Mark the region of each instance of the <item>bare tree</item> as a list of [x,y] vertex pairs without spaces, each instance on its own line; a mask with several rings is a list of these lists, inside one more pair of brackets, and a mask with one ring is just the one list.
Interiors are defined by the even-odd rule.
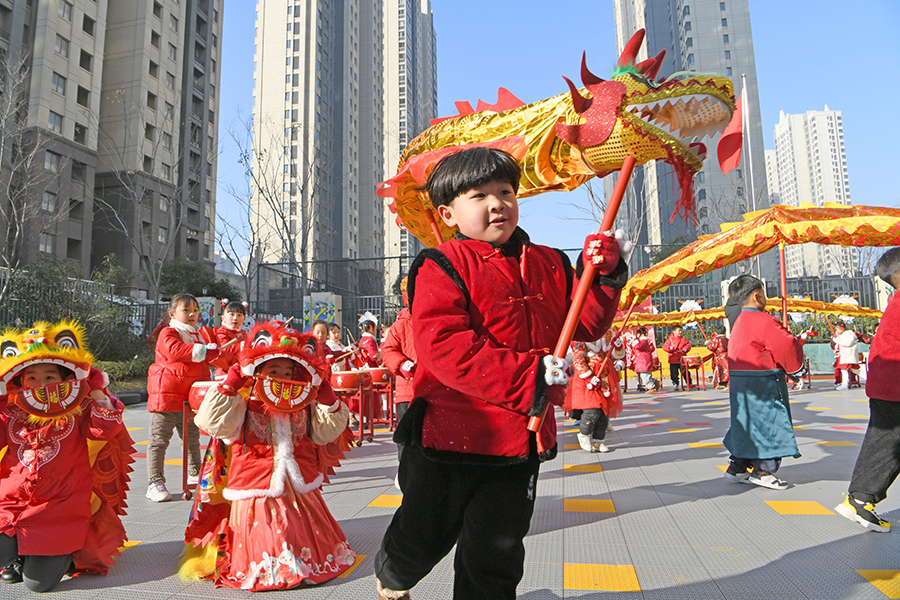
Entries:
[[[189,178],[179,178],[178,166],[181,162],[181,143],[177,149],[172,146],[179,137],[175,129],[174,115],[166,114],[161,120],[145,108],[140,100],[132,97],[127,90],[117,89],[107,100],[111,109],[116,106],[121,112],[118,116],[121,126],[99,128],[100,134],[99,142],[103,166],[111,179],[97,182],[95,201],[99,209],[95,220],[96,226],[122,236],[130,243],[139,260],[140,270],[149,288],[149,297],[158,298],[163,262],[171,258],[182,229],[186,224],[187,205],[196,191],[189,188]],[[172,154],[171,166],[160,159],[164,150]],[[136,149],[142,149],[144,164],[138,167]],[[167,103],[167,113],[173,110],[174,104]]]
[[59,174],[65,168],[66,160],[61,154],[47,151],[54,137],[42,128],[28,125],[28,103],[30,80],[27,55],[10,55],[0,52],[0,230],[3,240],[0,244],[0,306],[8,299],[15,274],[27,263],[29,245],[36,245],[36,238],[62,219],[65,213],[53,192],[46,189],[59,180]]

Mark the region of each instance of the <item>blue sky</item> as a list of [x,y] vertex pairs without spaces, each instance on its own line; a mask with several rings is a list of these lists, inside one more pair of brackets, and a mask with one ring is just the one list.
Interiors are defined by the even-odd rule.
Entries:
[[[765,146],[773,148],[773,131],[781,110],[793,114],[828,108],[842,111],[852,201],[856,204],[900,206],[900,190],[894,173],[898,170],[898,127],[892,115],[900,101],[896,64],[900,49],[896,28],[900,25],[900,4],[893,0],[794,2],[754,0],[750,6]],[[504,86],[528,104],[566,90],[561,74],[577,81],[582,51],[587,51],[588,63],[599,76],[607,76],[617,58],[611,1],[591,0],[431,0],[437,33],[439,108],[440,115],[455,114],[454,100],[495,102],[497,87]],[[255,3],[250,0],[227,1],[224,16],[217,203],[220,217],[234,216],[234,203],[225,191],[225,183],[241,184],[240,170],[227,127],[239,119],[248,119],[252,110],[252,92]],[[592,223],[572,205],[585,203],[584,194],[577,192],[540,195],[522,202],[520,223],[536,242],[566,248],[582,245],[579,240],[591,230]]]

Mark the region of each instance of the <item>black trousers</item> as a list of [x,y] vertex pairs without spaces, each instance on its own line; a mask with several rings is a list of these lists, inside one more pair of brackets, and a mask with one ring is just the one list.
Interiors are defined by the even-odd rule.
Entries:
[[453,599],[458,600],[515,600],[517,584],[523,576],[525,551],[523,540],[528,531],[533,513],[539,464],[536,457],[517,465],[489,466],[436,461],[426,458],[420,445],[412,444],[404,448],[399,467],[399,480],[403,493],[403,500],[384,536],[381,547],[375,557],[375,573],[384,587],[394,590],[408,590],[425,577],[442,558],[457,544],[454,564],[455,574]]
[[886,498],[887,490],[900,473],[900,402],[880,400],[872,397],[869,401],[870,407],[870,421],[854,468],[849,490],[855,499],[865,502],[877,503]]
[[[72,554],[54,556],[47,556],[33,555],[23,556],[23,567],[22,572],[24,585],[30,590],[37,592],[47,592],[57,585],[68,570],[72,563]],[[0,533],[0,566],[4,567],[9,565],[19,556],[16,536],[11,537]]]
[[681,368],[682,367],[681,363],[673,364],[670,363],[670,379],[676,387],[680,385],[680,378],[683,374],[686,376],[688,388],[692,383],[692,378],[689,370],[685,368],[683,372]]
[[609,418],[602,409],[584,409],[581,419],[579,431],[582,435],[592,436],[592,439],[600,441],[605,439],[609,422]]

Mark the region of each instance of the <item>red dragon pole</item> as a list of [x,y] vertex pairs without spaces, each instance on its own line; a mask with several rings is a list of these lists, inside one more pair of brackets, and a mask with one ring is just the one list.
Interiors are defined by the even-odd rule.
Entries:
[[[591,261],[585,261],[582,274],[572,300],[564,325],[553,354],[556,358],[564,358],[571,342],[587,296],[593,282],[596,268]],[[610,231],[613,227],[636,161],[634,157],[629,155],[625,159],[599,229],[600,232]],[[531,417],[528,424],[528,431],[539,432],[550,404],[548,403],[541,415]]]

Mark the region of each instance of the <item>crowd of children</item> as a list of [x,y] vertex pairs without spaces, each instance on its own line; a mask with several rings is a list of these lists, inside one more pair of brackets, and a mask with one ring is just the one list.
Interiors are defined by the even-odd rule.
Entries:
[[[541,463],[557,455],[556,422],[547,417],[533,433],[527,426],[551,404],[579,414],[578,444],[585,452],[609,452],[605,440],[610,421],[622,408],[621,374],[627,367],[637,375],[639,390],[656,394],[663,384],[652,375],[659,366],[653,335],[644,327],[614,334],[610,329],[628,273],[626,260],[631,246],[618,231],[589,234],[573,269],[565,253],[534,243],[518,225],[519,166],[512,156],[496,149],[473,148],[447,156],[433,168],[424,187],[440,220],[458,231],[454,238],[417,256],[403,285],[404,306],[378,348],[378,317],[368,311],[359,318],[359,342],[343,345],[340,325],[316,320],[306,334],[279,320],[245,328],[246,304],[226,303],[218,330],[199,327],[199,304],[194,296],[179,293],[170,300],[167,325],[160,329],[148,381],[149,440],[147,498],[155,503],[171,500],[164,471],[165,452],[175,430],[187,446],[187,484],[196,487],[179,574],[253,592],[324,583],[353,567],[357,556],[319,491],[344,456],[351,422],[368,417],[342,402],[329,383],[334,372],[386,367],[394,376],[399,466],[396,484],[404,493],[374,557],[377,598],[400,600],[455,546],[453,598],[513,599],[524,570],[524,538],[532,521]],[[127,465],[133,448],[122,423],[122,404],[106,392],[107,378],[91,366],[92,358],[81,345],[78,325],[63,324],[7,334],[0,363],[0,445],[9,448],[0,458],[0,564],[5,582],[23,581],[33,591],[51,590],[67,572],[105,573],[114,551],[125,539],[121,520],[128,474],[92,508],[91,468],[105,460]],[[776,475],[783,457],[800,456],[792,427],[787,382],[806,372],[802,341],[764,312],[767,297],[761,280],[742,274],[729,285],[730,338],[722,325],[706,343],[715,387],[730,393],[730,426],[722,442],[731,454],[725,479],[781,490],[790,485]],[[872,415],[845,501],[836,511],[872,530],[890,531],[890,524],[873,511],[900,471],[900,400],[889,379],[900,354],[891,326],[897,315],[892,301],[871,349],[867,387]],[[587,262],[595,269],[571,345],[571,364],[551,353]],[[856,334],[839,323],[833,338],[839,389],[847,389],[858,361]],[[693,383],[682,362],[692,347],[678,325],[663,343],[673,387]],[[900,248],[879,260],[877,274],[895,288],[900,284]],[[183,419],[193,384],[210,380],[216,372],[193,419]],[[36,388],[66,389],[59,406],[41,406]],[[87,439],[103,441],[105,450],[89,459]],[[212,436],[202,461],[198,428]]]

